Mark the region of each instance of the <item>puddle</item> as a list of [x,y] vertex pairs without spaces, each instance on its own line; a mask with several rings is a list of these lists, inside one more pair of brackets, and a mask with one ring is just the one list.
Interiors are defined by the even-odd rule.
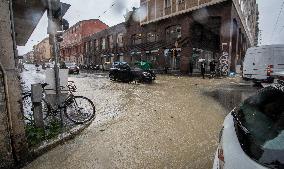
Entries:
[[205,94],[210,96],[212,97],[220,103],[228,112],[228,113],[234,108],[237,106],[239,106],[244,100],[253,95],[260,89],[259,87],[247,86],[231,86],[227,87],[221,87],[212,91],[205,92]]

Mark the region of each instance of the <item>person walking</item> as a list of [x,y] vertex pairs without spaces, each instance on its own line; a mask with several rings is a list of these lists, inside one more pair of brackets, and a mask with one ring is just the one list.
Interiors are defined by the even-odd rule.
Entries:
[[210,70],[210,75],[212,78],[215,74],[215,69],[216,65],[214,60],[212,60],[212,62],[211,60],[209,64]]
[[202,61],[201,64],[201,73],[204,80],[205,78],[205,71],[206,65],[205,61]]
[[191,60],[189,63],[189,73],[192,77],[193,73],[193,62]]

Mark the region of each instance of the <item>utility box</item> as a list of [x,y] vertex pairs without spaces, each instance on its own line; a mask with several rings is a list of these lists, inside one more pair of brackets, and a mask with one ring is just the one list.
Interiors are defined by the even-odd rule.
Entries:
[[31,86],[32,98],[32,102],[35,103],[41,103],[42,99],[42,88],[41,84],[32,84]]
[[33,111],[33,115],[35,124],[36,127],[41,128],[44,130],[44,123],[43,118],[42,105],[41,103],[43,95],[42,94],[42,89],[43,91],[41,84],[32,84],[31,88],[32,94]]

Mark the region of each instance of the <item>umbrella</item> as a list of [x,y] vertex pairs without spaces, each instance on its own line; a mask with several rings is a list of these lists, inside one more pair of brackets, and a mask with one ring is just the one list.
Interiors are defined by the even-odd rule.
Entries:
[[198,61],[199,63],[204,62],[205,62],[205,59],[199,59]]

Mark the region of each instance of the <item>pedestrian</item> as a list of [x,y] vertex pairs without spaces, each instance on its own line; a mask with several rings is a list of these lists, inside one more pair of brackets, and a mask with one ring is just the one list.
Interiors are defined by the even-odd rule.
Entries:
[[43,61],[42,65],[42,69],[45,70],[46,69],[46,65]]
[[206,65],[205,61],[202,61],[201,64],[201,73],[204,80],[205,78],[205,71]]
[[169,67],[167,66],[165,66],[164,71],[166,75],[168,72]]
[[209,65],[210,69],[210,73],[211,77],[213,77],[215,73],[215,69],[216,65],[214,60],[213,60],[211,61],[210,61]]
[[242,63],[240,69],[241,75],[243,78],[243,65]]
[[193,62],[191,60],[189,63],[189,73],[192,77],[193,73]]
[[64,61],[61,61],[60,64],[60,69],[67,69],[67,67]]

